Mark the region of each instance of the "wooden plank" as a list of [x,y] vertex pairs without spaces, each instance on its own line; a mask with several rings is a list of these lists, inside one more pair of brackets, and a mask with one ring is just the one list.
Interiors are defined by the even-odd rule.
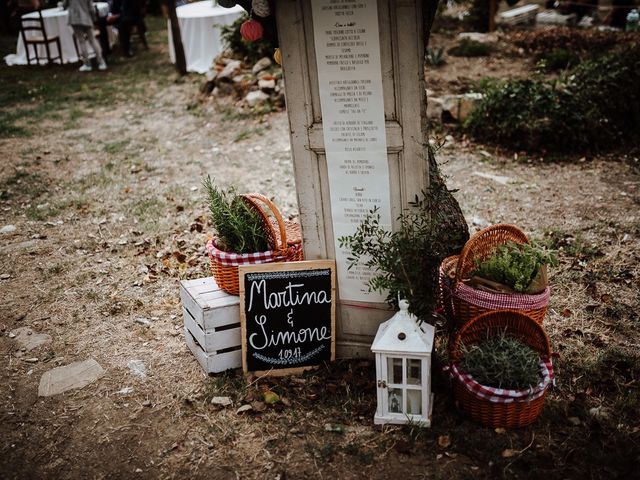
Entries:
[[[266,264],[239,267],[240,276],[242,365],[245,372],[252,371],[259,375],[268,375],[275,376],[299,373],[318,365],[311,363],[317,358],[325,358],[324,350],[328,339],[330,346],[330,354],[328,360],[335,360],[336,296],[335,261],[331,260],[308,261]],[[248,310],[254,316],[251,320],[258,324],[264,333],[265,341],[261,346],[249,345],[248,332]],[[324,323],[315,325],[309,314],[328,310],[329,318],[330,337],[326,337],[326,327]],[[271,370],[249,369],[249,354],[255,354],[256,358],[250,359],[253,365],[275,365]],[[329,296],[324,288],[327,272],[329,276]],[[322,286],[319,290],[304,290],[310,286],[315,287]],[[259,276],[259,280],[251,280],[248,275]],[[294,364],[298,362],[302,365],[290,368],[285,366]],[[292,353],[292,356],[282,356],[283,351]],[[251,283],[250,292],[246,291],[247,283]],[[275,353],[279,348],[281,354],[279,358]],[[270,292],[269,287],[280,288]],[[288,338],[279,337],[280,332]],[[260,296],[253,297],[254,291]],[[296,286],[295,292],[291,287]],[[260,290],[253,290],[254,286]]]
[[[204,282],[182,281],[180,288],[180,294],[183,306],[203,331],[209,331],[240,322],[239,297],[227,294],[221,290],[218,290],[202,295],[193,292],[192,289],[201,287]],[[209,284],[214,279],[209,278],[200,280],[207,280]]]
[[[279,40],[283,56],[283,69],[286,86],[286,100],[295,177],[306,260],[335,258],[330,198],[323,138],[317,66],[315,55],[311,0],[279,0],[276,12]],[[403,207],[428,185],[428,160],[424,152],[427,140],[426,105],[424,75],[424,37],[422,13],[423,3],[416,0],[378,0],[381,60],[389,165],[392,216],[395,220]],[[371,307],[382,309],[365,318],[349,312],[350,306],[342,304],[336,313],[338,343],[346,343],[337,353],[341,356],[367,356],[372,338],[368,333],[382,321],[388,318],[385,304],[372,304]],[[360,320],[368,325],[359,327]]]
[[215,354],[220,350],[224,350],[237,347],[239,348],[241,344],[241,331],[239,322],[237,327],[218,331],[205,331],[197,324],[186,311],[183,311],[184,317],[184,325],[193,335],[197,341],[202,347],[207,354]]
[[187,328],[184,328],[185,341],[189,349],[193,354],[196,359],[206,373],[218,373],[226,370],[239,368],[242,366],[241,349],[233,351],[216,354],[207,354],[197,342],[194,336]]

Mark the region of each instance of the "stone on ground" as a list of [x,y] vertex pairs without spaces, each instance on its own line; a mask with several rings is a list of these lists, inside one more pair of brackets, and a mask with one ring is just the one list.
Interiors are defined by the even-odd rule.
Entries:
[[92,383],[104,375],[105,371],[93,358],[88,360],[77,362],[64,366],[55,368],[44,373],[40,381],[38,392],[38,396],[53,396],[65,392],[69,390],[82,388]]
[[272,65],[272,63],[271,59],[267,57],[264,57],[257,61],[252,68],[252,73],[256,76],[259,72],[268,68]]
[[30,327],[21,327],[11,332],[16,336],[14,337],[20,348],[26,349],[26,351],[30,351],[43,345],[51,343],[52,338],[49,334],[35,333]]
[[253,107],[259,104],[266,102],[270,98],[268,94],[265,93],[260,90],[252,91],[247,94],[245,98],[245,102],[246,102],[248,106]]

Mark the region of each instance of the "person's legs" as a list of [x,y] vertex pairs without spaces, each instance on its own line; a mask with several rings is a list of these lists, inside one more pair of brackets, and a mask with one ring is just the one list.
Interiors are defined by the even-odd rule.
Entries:
[[143,44],[144,48],[148,50],[149,48],[146,38],[146,32],[147,30],[145,22],[143,17],[140,17],[136,24],[136,28],[142,44]]
[[122,51],[124,56],[132,56],[130,39],[132,26],[129,21],[121,21],[118,26],[119,40],[121,45]]
[[80,68],[81,71],[91,71],[91,65],[87,48],[86,31],[85,27],[79,26],[72,26],[74,36],[79,49],[80,53],[81,60],[83,64]]
[[96,54],[96,58],[98,62],[98,67],[101,71],[107,68],[107,66],[102,53],[101,47],[99,43],[96,39],[93,30],[93,28],[89,28],[87,32],[87,37],[88,41],[91,45]]

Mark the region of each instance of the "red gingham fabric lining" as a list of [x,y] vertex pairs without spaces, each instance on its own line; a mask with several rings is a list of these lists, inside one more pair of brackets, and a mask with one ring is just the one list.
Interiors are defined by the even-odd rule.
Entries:
[[486,292],[473,288],[463,283],[454,287],[452,294],[460,299],[479,307],[487,309],[498,310],[514,309],[519,310],[534,310],[542,308],[548,305],[550,296],[550,288],[546,287],[542,293],[533,295],[527,294],[502,294]]
[[552,382],[554,377],[552,361],[550,357],[547,361],[541,360],[540,365],[544,379],[533,389],[515,390],[510,390],[484,386],[479,383],[470,375],[463,372],[458,364],[454,363],[445,367],[451,378],[461,381],[466,388],[472,393],[482,399],[497,403],[510,403],[518,401],[530,401],[541,397]]
[[252,264],[260,264],[286,261],[287,259],[292,257],[302,248],[302,244],[298,244],[290,245],[287,250],[285,255],[276,255],[274,251],[270,251],[241,254],[226,252],[218,249],[215,244],[215,238],[208,240],[206,247],[207,251],[211,257],[216,259],[220,264],[228,266],[236,266]]

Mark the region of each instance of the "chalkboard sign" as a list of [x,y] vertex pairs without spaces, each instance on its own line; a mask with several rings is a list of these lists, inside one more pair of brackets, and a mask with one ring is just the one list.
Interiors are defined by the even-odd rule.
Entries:
[[282,375],[299,372],[307,368],[335,359],[335,261],[331,260],[308,261],[244,266],[239,267],[240,283],[243,366],[245,372],[267,373],[271,375]]

